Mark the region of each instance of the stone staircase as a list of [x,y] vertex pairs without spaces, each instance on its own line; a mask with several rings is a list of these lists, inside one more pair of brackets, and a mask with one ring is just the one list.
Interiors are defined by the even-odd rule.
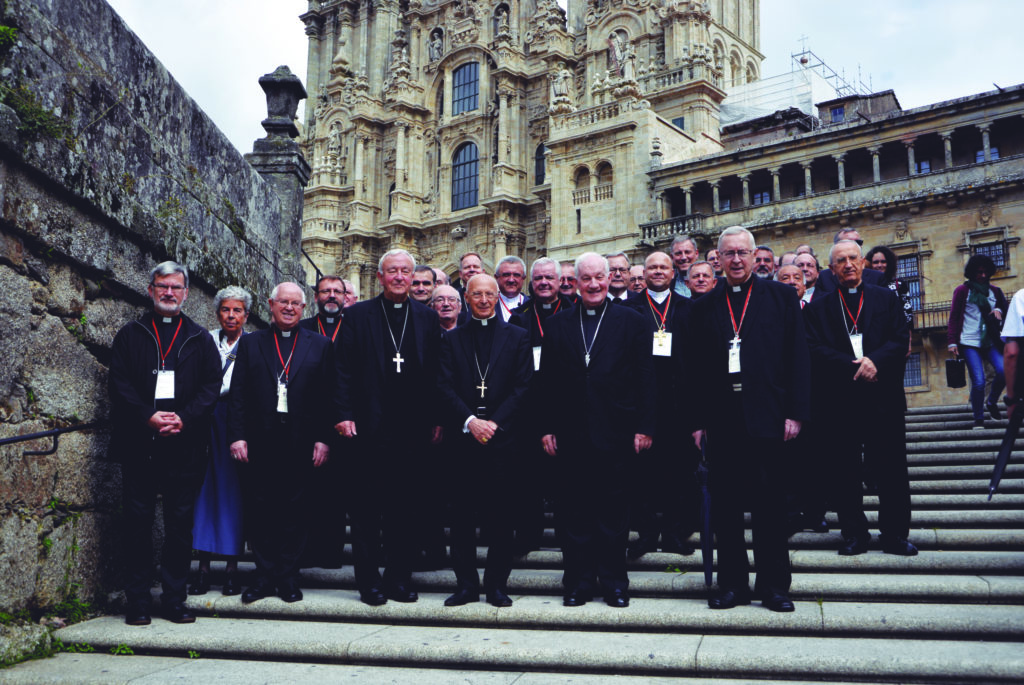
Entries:
[[[518,560],[510,581],[512,608],[496,609],[484,603],[446,609],[441,603],[456,585],[451,571],[415,573],[420,602],[371,608],[359,602],[350,565],[338,570],[312,569],[304,573],[305,600],[291,605],[273,597],[247,606],[214,591],[188,601],[201,615],[195,625],[175,625],[155,617],[151,627],[127,627],[120,616],[103,617],[62,629],[56,635],[67,645],[88,645],[92,653],[65,653],[0,672],[0,683],[217,681],[234,682],[487,683],[547,685],[551,683],[810,682],[1024,682],[1024,463],[1011,463],[996,497],[988,503],[987,486],[1005,422],[990,422],[986,431],[971,431],[971,416],[961,407],[910,411],[907,423],[914,513],[910,540],[922,551],[914,558],[886,555],[877,550],[853,558],[837,556],[839,533],[798,533],[791,540],[795,613],[775,615],[756,604],[722,612],[707,609],[700,555],[649,554],[630,565],[632,603],[628,609],[611,609],[598,600],[578,609],[561,607],[560,556],[549,530],[549,547]],[[868,496],[871,520],[878,501]],[[131,649],[133,657],[110,654]]]

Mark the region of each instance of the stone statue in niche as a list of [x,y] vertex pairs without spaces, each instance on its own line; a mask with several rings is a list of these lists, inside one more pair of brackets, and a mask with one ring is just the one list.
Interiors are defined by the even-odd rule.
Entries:
[[428,45],[429,58],[433,62],[441,59],[444,47],[443,42],[443,37],[441,31],[435,31],[430,37]]
[[559,63],[558,68],[552,78],[552,92],[553,98],[566,97],[570,97],[570,88],[572,80],[572,73],[566,67],[564,63]]
[[608,70],[614,76],[623,76],[623,61],[625,49],[624,41],[620,32],[614,32],[607,38],[608,47],[607,52]]

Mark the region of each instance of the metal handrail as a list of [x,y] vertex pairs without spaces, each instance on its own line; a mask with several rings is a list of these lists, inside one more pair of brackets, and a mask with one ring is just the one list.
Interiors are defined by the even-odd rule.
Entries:
[[53,454],[57,451],[58,447],[59,437],[61,434],[86,430],[106,426],[109,422],[105,420],[100,420],[88,423],[29,434],[10,437],[0,439],[0,446],[44,438],[49,437],[53,437],[53,443],[50,449],[41,451],[35,450],[27,450],[23,451],[23,456],[45,456]]
[[300,247],[301,252],[303,255],[315,269],[317,276],[317,283],[322,279],[324,275],[318,266],[312,259],[305,250],[305,249]]

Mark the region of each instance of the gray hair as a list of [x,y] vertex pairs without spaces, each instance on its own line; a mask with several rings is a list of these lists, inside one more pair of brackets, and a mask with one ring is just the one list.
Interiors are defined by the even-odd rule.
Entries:
[[721,251],[723,240],[727,237],[735,235],[745,235],[748,239],[751,251],[755,250],[756,246],[756,242],[752,233],[744,227],[737,225],[726,228],[720,235],[718,242],[718,250]]
[[610,269],[607,258],[595,252],[585,252],[576,259],[574,264],[575,274],[578,280],[579,278],[580,265],[585,261],[597,259],[601,262],[603,270],[603,274],[607,276],[610,271]]
[[556,274],[560,274],[560,264],[555,260],[549,257],[540,257],[531,264],[530,271],[530,278],[532,282],[535,269],[539,266],[553,265],[556,271]]
[[149,277],[149,284],[153,285],[157,276],[169,276],[175,274],[181,274],[184,279],[184,287],[189,288],[189,275],[186,267],[174,261],[165,261],[156,265],[151,271]]
[[690,271],[692,271],[694,267],[705,265],[711,267],[712,277],[714,277],[714,265],[708,261],[704,260],[699,260],[690,265]]
[[631,261],[624,251],[618,251],[620,252],[610,253],[605,255],[606,259],[619,258],[619,257],[624,258],[627,262],[627,264],[631,265]]
[[673,251],[675,246],[682,243],[689,242],[696,248],[696,242],[687,234],[681,234],[676,236],[675,237],[670,246],[670,252]]
[[395,249],[392,249],[383,254],[379,260],[377,271],[378,274],[383,274],[383,267],[384,261],[388,258],[398,256],[402,256],[408,259],[415,269],[415,261],[409,252],[403,249]]
[[858,254],[859,257],[863,258],[863,254],[861,246],[854,241],[845,239],[838,242],[834,243],[829,252],[829,263],[832,264],[834,254],[835,250],[845,243],[850,244],[857,248]]
[[276,300],[279,294],[279,291],[282,286],[291,285],[298,289],[302,298],[302,304],[306,305],[306,299],[305,290],[295,282],[290,281],[286,281],[275,285],[270,295],[270,299]]
[[523,271],[525,276],[526,267],[525,262],[520,258],[512,254],[501,259],[495,267],[495,274],[500,273],[503,264],[511,262],[517,264]]
[[846,227],[839,230],[835,235],[833,240],[833,244],[836,244],[842,240],[846,239],[842,236],[852,233],[859,233],[859,231],[855,228]]
[[217,292],[214,299],[215,309],[219,309],[222,303],[227,300],[238,300],[242,302],[246,313],[250,312],[252,304],[252,297],[247,291],[238,286],[227,286]]
[[774,259],[774,252],[772,248],[766,245],[757,245],[754,251],[768,251]]
[[773,280],[778,281],[780,280],[779,276],[782,268],[791,267],[796,268],[799,273],[801,278],[801,282],[806,286],[806,277],[801,269],[794,264],[788,264],[790,265],[780,266],[774,275]]

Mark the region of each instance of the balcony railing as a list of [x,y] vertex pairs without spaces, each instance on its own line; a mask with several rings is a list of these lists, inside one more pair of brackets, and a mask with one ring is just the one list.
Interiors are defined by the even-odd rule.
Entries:
[[640,240],[653,244],[673,237],[680,234],[702,234],[705,230],[705,214],[692,214],[640,225]]
[[595,201],[600,201],[605,199],[609,199],[613,197],[613,183],[606,183],[604,184],[600,184],[595,187]]
[[914,330],[939,329],[945,329],[948,324],[948,320],[951,307],[951,301],[945,301],[922,305],[920,309],[914,311]]
[[574,205],[582,204],[590,202],[590,188],[583,188],[585,189],[573,190],[573,201]]

